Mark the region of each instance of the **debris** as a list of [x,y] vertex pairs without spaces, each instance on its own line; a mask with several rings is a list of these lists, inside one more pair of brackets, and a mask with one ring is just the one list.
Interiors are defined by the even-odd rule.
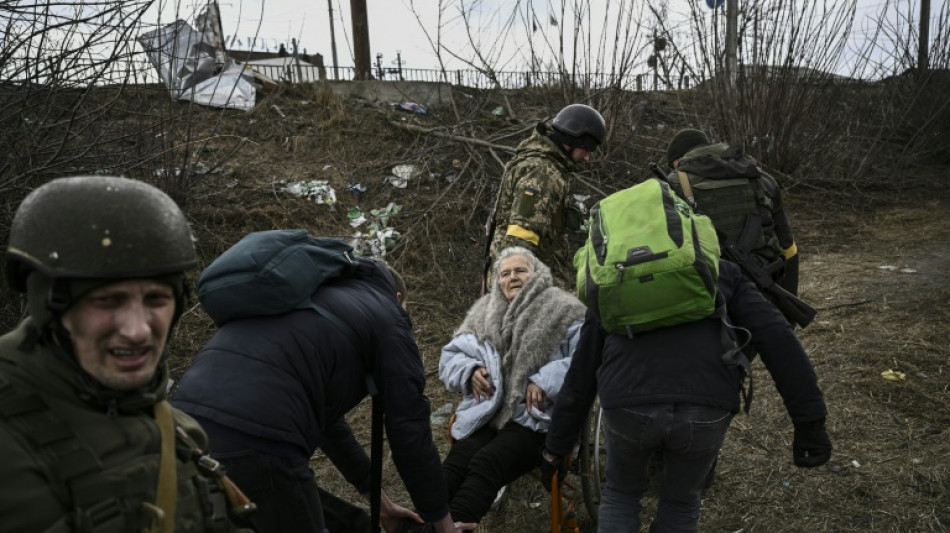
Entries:
[[346,190],[352,193],[356,194],[360,194],[366,191],[365,187],[358,183],[357,184],[347,185]]
[[590,195],[575,194],[572,196],[575,206],[577,207],[581,214],[587,214],[588,210],[586,206],[586,202],[590,197]]
[[505,115],[505,111],[503,107],[501,106],[497,106],[497,107],[493,109],[492,114],[496,116],[503,116]]
[[316,203],[331,205],[337,202],[335,190],[329,184],[328,180],[311,180],[291,183],[284,187],[283,190],[300,197],[311,199]]
[[392,184],[395,188],[406,188],[408,181],[417,177],[422,173],[415,165],[406,164],[404,165],[398,165],[392,168],[392,175],[384,177],[384,182]]
[[897,382],[902,382],[906,380],[906,373],[889,369],[882,372],[881,377],[888,381]]
[[840,465],[830,463],[825,466],[826,470],[837,475],[842,476],[846,476],[850,475],[850,470]]
[[394,110],[406,111],[418,114],[425,115],[428,113],[427,109],[422,105],[412,102],[408,102],[394,103],[393,106]]
[[358,207],[353,207],[348,210],[349,225],[355,228],[360,226],[366,221],[366,217]]

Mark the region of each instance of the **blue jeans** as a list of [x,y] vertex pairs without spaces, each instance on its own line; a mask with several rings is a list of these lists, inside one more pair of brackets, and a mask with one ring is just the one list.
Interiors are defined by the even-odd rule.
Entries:
[[696,532],[699,517],[700,497],[707,474],[717,457],[733,415],[729,410],[694,404],[655,404],[625,408],[605,409],[607,454],[606,477],[598,513],[598,531],[602,533],[638,532],[640,528],[641,499],[648,487],[651,458],[658,452],[662,452],[662,475],[658,510],[650,528],[651,533]]

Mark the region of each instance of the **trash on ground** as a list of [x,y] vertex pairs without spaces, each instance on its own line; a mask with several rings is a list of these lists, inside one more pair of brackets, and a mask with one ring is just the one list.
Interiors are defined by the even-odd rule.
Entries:
[[394,103],[393,108],[397,110],[415,113],[425,115],[427,114],[427,109],[423,105],[412,102],[408,102]]
[[282,189],[297,196],[313,200],[316,203],[331,205],[337,202],[335,190],[329,184],[328,180],[310,180],[290,183]]
[[366,221],[366,217],[358,207],[353,207],[348,210],[349,225],[355,228],[360,226]]
[[365,187],[358,183],[356,184],[347,185],[346,190],[355,194],[360,194],[366,191]]
[[367,232],[357,232],[350,244],[359,255],[380,258],[385,258],[387,251],[391,250],[395,245],[400,235],[394,228],[387,228],[379,229],[375,227],[371,227]]
[[576,194],[572,195],[574,203],[582,214],[588,214],[588,209],[586,206],[586,202],[590,197],[590,195]]
[[889,369],[882,372],[881,377],[888,381],[897,382],[902,382],[906,380],[906,373]]

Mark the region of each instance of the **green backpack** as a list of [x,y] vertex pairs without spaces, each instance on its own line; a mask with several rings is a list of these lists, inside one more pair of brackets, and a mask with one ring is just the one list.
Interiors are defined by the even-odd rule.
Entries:
[[606,332],[631,335],[658,328],[698,320],[713,315],[717,308],[720,247],[714,226],[708,217],[696,214],[688,204],[674,193],[668,184],[655,178],[607,196],[591,209],[589,237],[575,255],[574,264],[577,271],[577,293],[579,298],[596,311]]

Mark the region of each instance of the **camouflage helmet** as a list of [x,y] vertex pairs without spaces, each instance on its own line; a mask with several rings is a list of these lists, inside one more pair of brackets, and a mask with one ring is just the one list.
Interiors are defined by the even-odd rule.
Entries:
[[582,104],[571,104],[560,110],[552,122],[553,129],[576,140],[569,145],[591,150],[603,142],[606,134],[606,122],[600,113],[592,107]]
[[8,273],[12,288],[21,291],[26,291],[26,279],[29,272],[36,271],[53,280],[78,278],[108,280],[164,276],[183,272],[197,266],[197,258],[189,225],[183,213],[172,199],[159,189],[140,181],[119,177],[95,176],[79,176],[52,180],[31,192],[20,205],[12,223],[7,251]]

